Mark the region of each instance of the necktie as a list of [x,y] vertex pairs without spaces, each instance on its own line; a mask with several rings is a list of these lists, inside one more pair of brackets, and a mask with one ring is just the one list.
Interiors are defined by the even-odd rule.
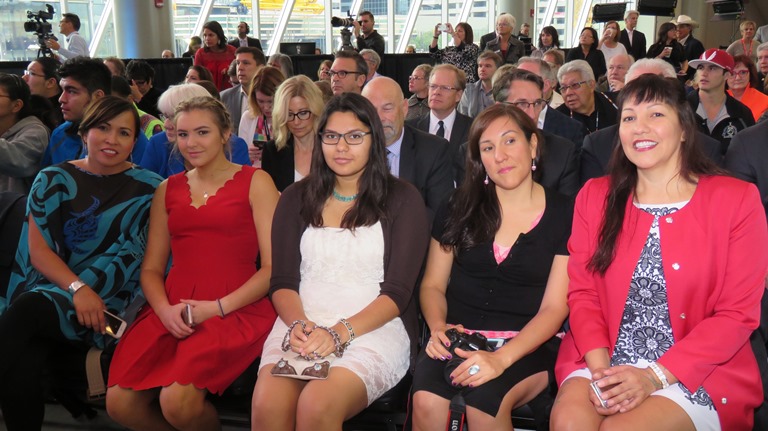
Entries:
[[446,136],[444,136],[445,134],[444,123],[441,119],[439,122],[438,120],[438,129],[436,133],[436,136],[443,138]]

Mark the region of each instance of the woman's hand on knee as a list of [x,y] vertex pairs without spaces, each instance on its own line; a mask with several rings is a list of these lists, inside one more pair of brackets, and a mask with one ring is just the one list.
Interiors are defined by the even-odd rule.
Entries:
[[453,358],[448,349],[450,345],[450,341],[445,334],[446,330],[453,328],[460,332],[464,332],[464,327],[461,325],[446,325],[442,327],[432,330],[431,334],[426,346],[425,351],[430,358],[444,361]]
[[451,374],[453,384],[457,386],[463,386],[476,387],[496,378],[502,374],[510,365],[506,359],[496,352],[478,351],[466,351],[458,348],[454,350],[458,356],[465,359]]
[[638,406],[654,392],[656,388],[653,382],[644,370],[633,366],[622,365],[606,369],[603,373],[605,377],[599,380],[596,384],[601,388],[609,388],[603,391],[603,397],[612,411],[614,407],[619,407],[618,411],[623,413],[631,410]]
[[103,299],[86,284],[78,290],[73,296],[73,303],[78,320],[80,324],[97,332],[104,334],[106,330],[104,311],[106,308]]
[[185,338],[194,333],[194,329],[188,326],[182,317],[182,312],[187,305],[180,303],[173,305],[168,305],[155,311],[161,321],[170,334],[176,338],[181,339]]

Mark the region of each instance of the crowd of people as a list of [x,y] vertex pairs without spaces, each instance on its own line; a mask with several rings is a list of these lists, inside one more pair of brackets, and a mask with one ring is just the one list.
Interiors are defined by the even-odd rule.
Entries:
[[[261,360],[250,409],[253,430],[337,429],[412,373],[411,413],[414,430],[442,430],[458,396],[463,400],[470,429],[512,430],[511,411],[542,396],[551,398],[551,429],[751,430],[768,428],[766,313],[761,307],[768,273],[768,87],[768,47],[754,21],[741,22],[741,38],[725,50],[705,47],[692,36],[697,23],[685,15],[662,25],[648,50],[635,11],[627,11],[624,22],[608,21],[601,35],[591,26],[580,31],[579,45],[564,53],[556,29],[544,26],[536,43],[528,43],[530,26],[515,35],[516,19],[506,12],[497,18],[495,30],[476,41],[470,24],[438,23],[429,49],[436,64],[415,66],[408,79],[409,98],[398,82],[379,73],[385,46],[369,11],[353,24],[358,51],[344,49],[319,65],[316,78],[294,73],[289,56],[265,56],[245,21],[238,26],[238,37],[228,42],[219,22],[209,21],[187,54],[195,59],[183,82],[162,91],[154,87],[154,69],[143,60],[93,59],[81,54],[62,61],[43,57],[30,62],[23,77],[0,73],[0,192],[29,196],[11,280],[0,298],[0,407],[8,430],[39,429],[44,418],[44,387],[52,359],[117,344],[109,368],[106,410],[111,418],[129,429],[218,429],[220,419],[207,394],[221,394],[254,360]],[[77,16],[61,21],[71,49],[77,43]],[[106,311],[127,321],[127,331],[117,333]],[[441,32],[453,37],[453,46],[437,48]]]

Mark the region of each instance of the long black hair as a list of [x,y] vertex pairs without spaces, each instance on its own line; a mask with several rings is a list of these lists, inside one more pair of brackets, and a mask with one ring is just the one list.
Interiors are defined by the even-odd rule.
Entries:
[[[559,35],[555,27],[551,26],[547,26],[541,29],[541,33],[544,33],[549,34],[552,38],[552,44],[550,48],[555,49],[553,48],[560,49]],[[538,45],[539,50],[545,48],[542,42],[540,33]]]
[[529,143],[535,135],[538,143],[537,152],[543,141],[535,123],[528,115],[518,108],[507,104],[494,104],[481,112],[472,123],[469,134],[465,168],[465,176],[463,182],[449,200],[449,215],[446,220],[442,237],[439,241],[446,251],[452,250],[467,249],[492,240],[499,229],[502,221],[500,205],[494,183],[488,179],[486,170],[481,159],[479,144],[483,132],[497,119],[504,118],[518,125]]
[[[679,124],[683,131],[683,139],[680,150],[680,177],[694,184],[699,176],[706,175],[723,174],[724,172],[705,156],[697,139],[695,115],[685,97],[685,91],[677,79],[650,74],[644,74],[629,82],[622,90],[618,99],[618,110],[620,114],[625,104],[634,103],[659,102],[672,107],[678,114]],[[604,275],[614,258],[616,244],[622,231],[627,202],[635,191],[638,177],[637,168],[626,156],[619,141],[621,136],[617,133],[616,141],[608,168],[610,180],[609,191],[605,200],[605,207],[599,233],[597,247],[588,264],[588,270]]]
[[[344,93],[331,99],[319,121],[317,131],[323,132],[331,115],[338,112],[351,112],[371,130],[371,144],[368,161],[359,179],[357,198],[352,206],[344,215],[341,222],[341,227],[351,229],[361,226],[370,226],[387,217],[387,200],[395,180],[389,171],[386,153],[386,140],[381,122],[376,110],[368,100],[359,94],[351,93]],[[323,152],[323,145],[318,135],[313,149],[310,173],[303,181],[301,215],[305,223],[317,227],[323,226],[322,211],[335,186],[336,175],[327,164]]]
[[[225,49],[227,45],[227,39],[223,29],[221,25],[218,21],[208,21],[203,25],[203,29],[207,29],[217,35],[218,39],[217,47],[220,49]],[[205,45],[203,47],[205,51],[211,50]]]

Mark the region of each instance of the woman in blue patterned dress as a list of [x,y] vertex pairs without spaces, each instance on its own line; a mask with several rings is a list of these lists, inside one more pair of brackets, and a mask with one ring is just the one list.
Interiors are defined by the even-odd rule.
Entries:
[[552,430],[640,429],[680,431],[689,430],[749,430],[763,397],[758,364],[748,338],[758,326],[768,258],[768,228],[756,186],[724,175],[702,153],[696,140],[694,115],[677,80],[645,74],[626,85],[620,94],[620,144],[613,152],[610,175],[587,183],[577,197],[569,249],[571,256],[568,269],[570,280],[568,299],[571,331],[564,337],[556,367],[557,380],[562,382],[552,414]]
[[0,390],[0,404],[8,430],[41,428],[44,410],[41,380],[45,364],[63,351],[85,352],[90,346],[103,347],[107,343],[104,310],[120,314],[139,291],[138,277],[145,246],[149,208],[153,194],[161,178],[152,172],[136,167],[128,161],[140,130],[138,116],[132,104],[108,95],[93,103],[86,112],[79,131],[87,148],[87,156],[83,159],[62,163],[42,170],[33,184],[28,203],[28,219],[25,223],[16,257],[17,264],[6,293],[0,300]]

